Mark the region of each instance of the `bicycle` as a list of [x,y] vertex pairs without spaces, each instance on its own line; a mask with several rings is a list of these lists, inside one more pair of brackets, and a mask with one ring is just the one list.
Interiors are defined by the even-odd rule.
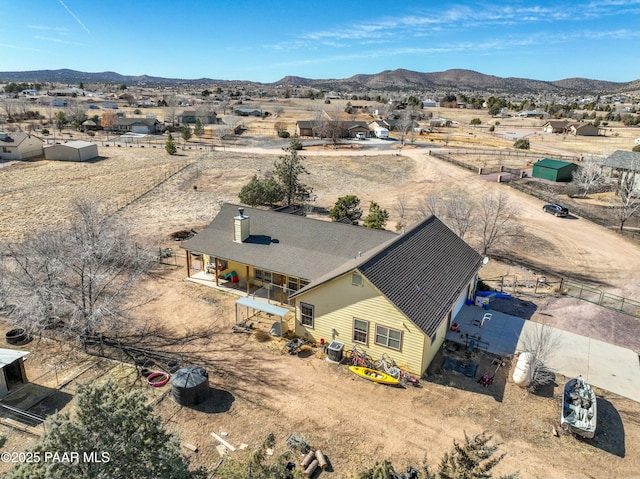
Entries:
[[362,367],[373,368],[373,361],[368,355],[365,350],[359,350],[356,345],[349,353],[349,365],[354,366],[358,366]]

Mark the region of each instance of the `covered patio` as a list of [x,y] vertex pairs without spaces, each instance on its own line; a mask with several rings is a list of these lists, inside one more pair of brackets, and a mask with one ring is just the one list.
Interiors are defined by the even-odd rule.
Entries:
[[[252,320],[259,322],[266,322],[269,327],[269,333],[274,336],[282,337],[289,329],[288,321],[284,319],[288,316],[292,319],[294,314],[292,310],[274,305],[267,302],[246,296],[239,299],[235,302],[235,308],[236,328],[252,328]],[[276,318],[280,318],[277,321],[271,321]]]

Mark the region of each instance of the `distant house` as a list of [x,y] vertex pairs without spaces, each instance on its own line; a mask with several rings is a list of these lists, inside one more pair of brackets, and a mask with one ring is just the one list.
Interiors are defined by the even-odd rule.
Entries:
[[0,132],[0,159],[7,160],[22,160],[37,157],[43,155],[43,149],[44,141],[37,137],[23,132],[7,133]]
[[590,123],[574,123],[569,126],[569,133],[575,136],[598,136],[599,132],[599,128]]
[[542,128],[544,133],[553,133],[562,134],[566,133],[568,126],[572,123],[568,120],[550,120],[545,122]]
[[237,106],[233,108],[233,114],[237,115],[238,116],[253,116],[258,117],[262,116],[262,110],[258,108],[249,107],[241,106]]
[[549,115],[544,111],[535,109],[537,110],[524,110],[516,114],[517,117],[526,118],[545,117]]
[[[620,177],[625,173],[631,173],[640,174],[640,152],[636,152],[623,150],[616,150],[616,151],[601,161],[603,166],[610,168],[611,174]],[[639,196],[640,194],[640,181],[636,181],[634,185],[634,189]]]
[[[298,136],[321,137],[325,136],[324,129],[327,124],[327,121],[298,121],[296,124],[296,133]],[[358,133],[364,133],[368,137],[372,133],[366,121],[341,121],[339,123],[343,133],[343,138],[355,138]]]
[[572,175],[573,171],[577,170],[578,166],[574,163],[551,159],[549,158],[545,158],[533,164],[532,177],[537,178],[544,179],[556,182],[568,182],[572,180]]
[[119,109],[118,105],[117,104],[112,102],[107,102],[109,103],[104,103],[103,106],[104,109]]
[[159,132],[160,128],[160,123],[157,119],[149,118],[137,118],[117,117],[116,120],[115,130],[124,133],[130,132],[144,134],[154,134]]
[[217,124],[218,122],[217,114],[213,111],[203,110],[186,110],[178,115],[178,123],[182,125],[183,124],[195,124],[199,120],[204,125],[213,124]]
[[437,102],[435,100],[429,99],[422,102],[423,107],[427,108],[430,107],[435,107],[437,106]]
[[[400,234],[382,230],[375,230],[338,222],[328,222],[295,215],[250,208],[238,209],[226,203],[211,224],[201,233],[181,244],[187,251],[188,276],[192,275],[190,258],[195,254],[200,258],[202,271],[193,276],[217,284],[228,280],[248,293],[237,304],[282,317],[293,314],[294,334],[318,343],[336,341],[343,343],[346,349],[361,347],[377,358],[385,354],[414,374],[422,375],[442,346],[446,332],[467,300],[473,297],[482,257],[434,216],[421,221]],[[271,302],[259,301],[260,291],[270,291]],[[274,309],[274,301],[283,305]]]
[[303,136],[312,137],[317,136],[314,134],[314,130],[318,122],[314,121],[296,121],[296,136]]
[[70,161],[86,161],[98,157],[98,149],[96,143],[78,140],[76,141],[69,141],[65,143],[49,145],[44,147],[45,160]]
[[355,138],[358,133],[364,133],[367,137],[370,136],[370,129],[365,121],[345,121],[344,124],[345,129],[348,133],[348,137]]

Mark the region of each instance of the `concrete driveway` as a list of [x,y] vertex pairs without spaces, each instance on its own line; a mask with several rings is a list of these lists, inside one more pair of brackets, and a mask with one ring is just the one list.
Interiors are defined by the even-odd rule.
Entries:
[[537,338],[543,337],[552,345],[550,354],[546,359],[547,366],[566,377],[576,377],[580,375],[592,385],[630,399],[640,402],[640,364],[639,357],[634,351],[597,340],[496,311],[465,305],[453,321],[459,324],[460,332],[447,331],[446,339],[465,345],[471,340],[475,341],[480,349],[499,356],[508,356],[527,350],[527,343],[531,344]]

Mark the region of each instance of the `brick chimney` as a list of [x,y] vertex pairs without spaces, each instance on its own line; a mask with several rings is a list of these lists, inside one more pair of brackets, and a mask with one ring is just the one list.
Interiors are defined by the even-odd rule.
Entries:
[[250,234],[249,221],[249,217],[244,215],[244,208],[238,208],[239,214],[238,216],[234,217],[234,242],[242,243],[249,238]]

